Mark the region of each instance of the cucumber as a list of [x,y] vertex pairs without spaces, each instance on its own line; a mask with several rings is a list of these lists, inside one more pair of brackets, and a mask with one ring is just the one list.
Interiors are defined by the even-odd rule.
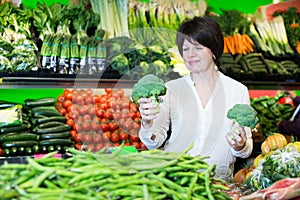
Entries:
[[10,150],[10,151],[12,155],[16,155],[18,152],[18,148],[16,147],[12,147]]
[[35,107],[30,110],[34,113],[41,111],[46,111],[44,110],[49,111],[57,111],[57,109],[53,106],[38,106],[40,107]]
[[68,132],[62,132],[58,133],[51,133],[41,134],[40,136],[40,140],[49,139],[61,139],[70,138],[70,133]]
[[2,156],[9,156],[10,154],[10,149],[9,149],[6,148],[2,150]]
[[41,116],[41,115],[46,117],[61,116],[62,116],[61,113],[57,112],[59,111],[45,110],[39,110],[41,111],[34,112],[33,115],[34,118]]
[[49,121],[51,122],[46,122],[38,125],[37,128],[47,128],[63,125],[65,125],[65,123],[56,121]]
[[26,99],[24,102],[24,104],[28,107],[33,108],[31,107],[46,106],[54,106],[56,103],[56,98],[48,97],[48,98],[32,99]]
[[1,101],[0,99],[0,109],[4,109],[12,107],[17,105],[17,103],[10,102],[6,101]]
[[36,141],[5,141],[7,142],[3,142],[2,145],[3,148],[21,147],[31,147],[38,144],[38,142]]
[[39,142],[39,145],[42,146],[58,145],[63,146],[69,146],[73,144],[74,143],[70,140],[72,139],[47,139],[49,140],[44,140]]
[[33,151],[31,147],[27,147],[26,146],[25,151],[27,155],[32,155],[33,153]]
[[55,126],[54,127],[44,128],[39,128],[37,127],[33,129],[33,131],[39,134],[49,133],[53,133],[62,132],[68,131],[72,128],[69,125],[65,124],[61,125]]
[[25,133],[17,133],[13,132],[15,133],[11,133],[0,135],[0,142],[13,141],[37,141],[38,139],[38,135],[33,133],[23,132]]
[[12,126],[4,127],[0,128],[0,134],[3,133],[18,132],[22,132],[28,130],[30,128],[30,124],[24,124],[23,122],[23,124]]
[[36,153],[38,153],[40,149],[39,146],[40,145],[33,145],[35,146],[31,147],[33,152]]
[[33,118],[32,121],[33,124],[39,124],[48,122],[52,122],[53,121],[66,123],[66,118],[62,116],[59,116],[45,117],[46,116],[42,117]]

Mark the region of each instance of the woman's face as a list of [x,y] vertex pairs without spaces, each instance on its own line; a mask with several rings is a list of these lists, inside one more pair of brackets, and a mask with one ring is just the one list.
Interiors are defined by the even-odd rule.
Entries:
[[193,73],[200,73],[205,72],[214,67],[214,63],[212,57],[212,53],[210,49],[202,45],[195,41],[191,43],[187,40],[185,40],[183,44],[182,53],[184,61],[186,65],[187,69]]

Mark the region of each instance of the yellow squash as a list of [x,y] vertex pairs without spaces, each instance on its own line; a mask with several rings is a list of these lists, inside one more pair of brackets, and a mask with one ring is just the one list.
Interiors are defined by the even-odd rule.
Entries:
[[268,136],[261,145],[261,148],[262,152],[264,155],[271,151],[285,147],[287,145],[287,141],[285,136],[279,133],[275,133],[273,134]]

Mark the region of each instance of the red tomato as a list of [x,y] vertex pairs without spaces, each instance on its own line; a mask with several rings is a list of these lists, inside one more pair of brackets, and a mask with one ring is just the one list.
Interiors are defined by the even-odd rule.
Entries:
[[116,133],[112,133],[111,136],[110,141],[111,139],[111,142],[115,143],[119,142],[119,138],[120,139],[118,134]]
[[92,121],[92,123],[90,125],[90,129],[94,131],[96,131],[100,130],[100,127],[98,121]]
[[76,149],[78,150],[82,150],[82,144],[76,143],[75,146]]
[[95,146],[94,150],[95,152],[100,151],[103,147],[103,143],[96,143]]
[[114,131],[117,130],[118,126],[117,123],[111,122],[108,123],[108,128],[110,131]]
[[73,127],[74,130],[78,132],[81,132],[82,129],[80,124],[76,123],[75,124]]
[[136,113],[134,112],[129,112],[127,113],[128,117],[130,117],[131,119],[135,119],[136,117]]
[[90,122],[92,119],[91,115],[87,114],[85,114],[85,116],[84,114],[82,118],[84,122]]
[[91,143],[86,146],[86,147],[88,151],[92,151],[93,152],[95,148],[95,145],[92,143]]
[[120,143],[113,143],[113,146],[116,147],[120,146]]
[[72,105],[72,101],[68,99],[63,102],[63,107],[66,109],[70,106]]
[[128,109],[129,111],[129,103],[131,102],[127,101],[123,101],[120,103],[120,107],[123,109]]
[[62,95],[59,95],[58,98],[58,102],[59,102],[63,103],[65,99],[66,98]]
[[108,94],[112,92],[112,89],[110,88],[105,88],[105,92]]
[[83,141],[82,140],[81,135],[75,132],[74,137],[73,135],[72,139],[75,143],[79,143]]
[[139,142],[140,138],[139,140],[139,135],[136,133],[131,133],[133,134],[129,134],[129,137],[132,142]]
[[102,136],[99,134],[93,134],[93,143],[96,143],[97,144],[102,142]]
[[109,111],[107,111],[103,113],[103,118],[111,120],[113,119],[113,113]]
[[69,93],[72,93],[72,91],[68,89],[65,89],[63,93],[63,96],[65,96]]
[[121,131],[119,135],[121,141],[122,140],[125,141],[123,140],[128,140],[129,137],[128,134],[123,131]]
[[141,125],[139,125],[141,124],[135,121],[133,121],[132,124],[132,128],[136,130],[140,130]]
[[140,149],[143,150],[147,150],[147,149],[146,145],[142,142],[140,142]]
[[122,125],[122,127],[126,130],[130,130],[132,127],[132,122],[131,122],[128,120],[124,121],[124,123]]
[[279,99],[278,102],[280,104],[292,104],[290,105],[294,106],[293,99],[290,97],[283,97]]
[[90,88],[89,88],[85,91],[88,96],[92,96],[93,92],[94,91]]
[[75,103],[76,103],[80,105],[83,105],[84,103],[84,97],[83,99],[82,95],[79,95],[72,97],[76,99],[74,99]]
[[139,142],[132,142],[132,144],[130,144],[136,148],[136,149],[140,149],[140,147]]
[[107,98],[106,96],[102,95],[99,97],[99,103],[106,103],[108,99]]
[[111,142],[105,142],[103,145],[103,147],[108,148],[113,146]]
[[90,131],[90,124],[87,122],[83,122],[81,125],[82,130],[86,132]]
[[91,134],[83,134],[82,137],[82,142],[86,143],[87,144],[91,143],[92,141],[93,143],[93,138]]
[[121,113],[113,113],[113,120],[117,120],[121,119]]
[[84,115],[88,113],[89,109],[88,110],[88,106],[84,105],[80,105],[82,106],[79,106],[78,110],[80,115]]
[[85,102],[85,104],[92,104],[93,102],[93,98],[91,96],[87,96],[89,97],[86,97]]
[[126,92],[122,89],[117,89],[116,92],[120,97],[123,97],[125,93]]
[[102,123],[98,126],[100,126],[100,129],[104,132],[108,131],[109,129],[109,128],[108,124],[104,123]]
[[65,116],[67,114],[67,110],[64,108],[59,108],[58,110],[61,115]]
[[93,99],[92,103],[97,104],[99,101],[99,96],[97,95],[93,95],[92,99]]
[[103,117],[103,113],[105,112],[100,109],[96,109],[96,113],[97,117],[99,117],[101,120]]
[[66,124],[70,126],[71,127],[73,127],[75,124],[74,120],[72,118],[68,118],[70,119],[67,119]]
[[105,131],[102,136],[104,142],[110,141],[111,136],[111,132],[109,131]]
[[70,100],[72,101],[73,97],[73,93],[72,92],[68,92],[64,95],[65,99]]
[[95,107],[91,107],[90,109],[89,107],[88,114],[91,116],[95,116],[96,115],[96,111]]

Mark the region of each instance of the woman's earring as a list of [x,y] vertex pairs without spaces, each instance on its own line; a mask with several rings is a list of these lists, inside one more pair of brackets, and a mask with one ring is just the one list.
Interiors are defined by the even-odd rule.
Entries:
[[214,54],[212,56],[213,60],[217,59],[216,58]]

